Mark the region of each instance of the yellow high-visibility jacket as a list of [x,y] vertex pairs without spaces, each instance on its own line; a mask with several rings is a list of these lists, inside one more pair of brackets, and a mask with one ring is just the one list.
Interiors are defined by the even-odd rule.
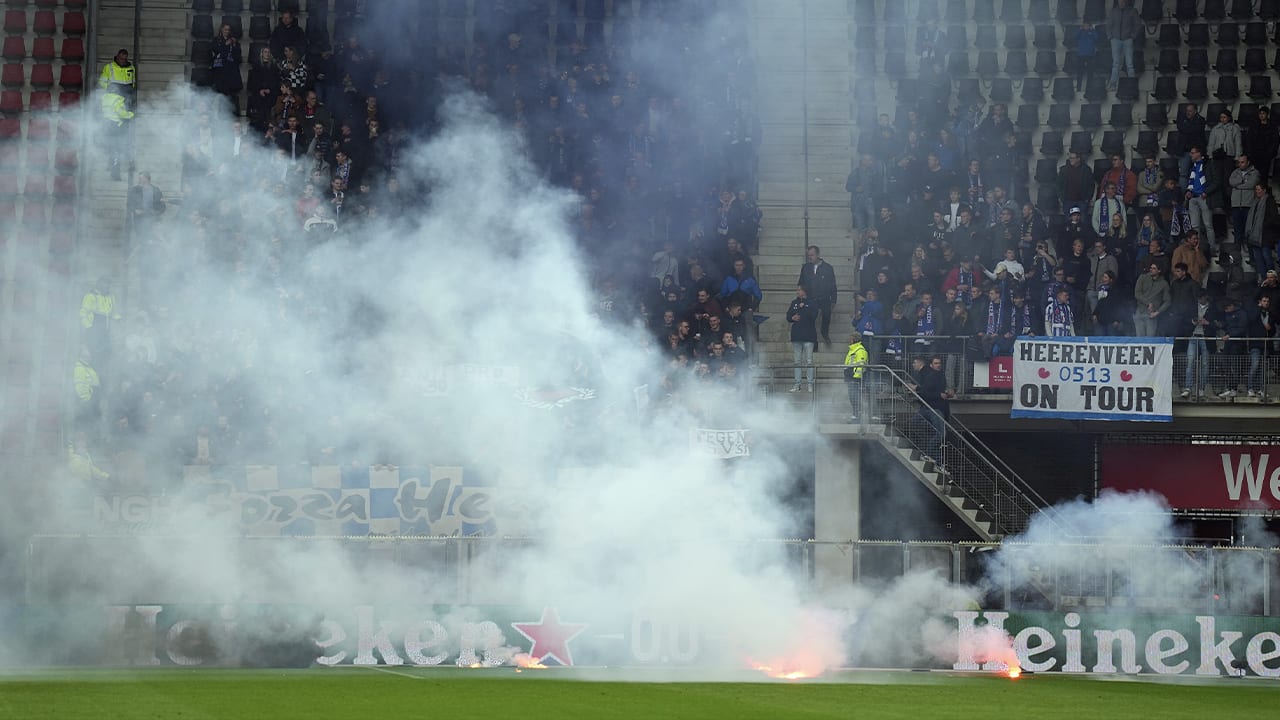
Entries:
[[118,126],[122,125],[124,121],[132,119],[135,114],[127,108],[126,99],[120,95],[109,92],[100,93],[101,99],[101,108],[104,119]]
[[85,482],[93,480],[105,480],[110,478],[110,474],[96,466],[88,453],[81,454],[76,452],[73,444],[68,444],[68,469],[73,478]]
[[860,341],[849,346],[844,365],[852,367],[850,374],[853,379],[862,379],[864,371],[869,359],[869,353]]
[[96,390],[100,386],[100,381],[97,372],[82,360],[78,360],[74,369],[74,385],[77,396],[82,402],[89,402],[93,397]]
[[85,294],[80,311],[80,317],[83,329],[88,329],[93,326],[97,315],[109,316],[117,320],[121,317],[118,313],[114,313],[114,297],[111,293],[105,294],[94,291],[90,291]]
[[113,61],[103,67],[98,83],[99,89],[110,91],[110,85],[124,85],[133,88],[136,81],[135,72],[135,68],[132,64],[127,67],[121,67]]

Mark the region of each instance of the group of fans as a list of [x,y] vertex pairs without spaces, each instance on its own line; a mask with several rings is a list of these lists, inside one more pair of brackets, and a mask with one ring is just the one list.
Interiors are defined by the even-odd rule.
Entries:
[[[250,385],[265,338],[217,321],[218,307],[234,307],[246,297],[270,298],[275,307],[261,322],[285,335],[299,327],[325,328],[348,343],[375,335],[383,318],[377,307],[334,308],[321,281],[297,270],[326,237],[359,244],[364,223],[425,207],[432,187],[404,167],[406,147],[439,131],[438,103],[452,92],[468,89],[488,97],[491,107],[522,138],[529,157],[546,180],[579,196],[571,219],[602,319],[630,325],[638,315],[656,331],[672,315],[686,330],[663,386],[673,395],[699,378],[729,381],[746,356],[746,320],[761,295],[749,268],[734,267],[754,243],[760,214],[753,204],[755,123],[751,111],[753,80],[742,21],[711,23],[704,3],[662,4],[663,14],[613,17],[610,34],[590,45],[578,39],[550,55],[545,20],[530,14],[537,3],[506,3],[517,11],[477,24],[473,42],[444,46],[406,66],[392,61],[396,47],[366,47],[355,32],[335,50],[313,46],[291,13],[282,12],[269,46],[249,60],[249,76],[241,83],[239,39],[224,26],[212,42],[209,77],[218,96],[202,95],[191,107],[181,165],[182,192],[166,194],[142,171],[130,191],[131,265],[147,269],[122,309],[109,278],[100,279],[81,305],[84,348],[74,374],[79,406],[69,465],[81,480],[152,489],[172,483],[181,465],[377,462],[378,451],[341,446],[359,420],[335,415],[318,424],[313,415],[327,404]],[[296,418],[333,429],[333,437],[298,437],[287,429]],[[652,36],[684,55],[654,59],[645,48]],[[240,207],[262,207],[264,197],[274,208],[268,217],[246,217]],[[127,129],[129,118],[109,115],[106,119]],[[206,278],[222,276],[230,282],[214,287]]]

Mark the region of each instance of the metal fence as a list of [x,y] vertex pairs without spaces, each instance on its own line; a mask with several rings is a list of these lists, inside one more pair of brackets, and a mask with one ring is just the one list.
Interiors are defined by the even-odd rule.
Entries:
[[[1234,339],[1174,337],[1174,366],[1170,383],[1175,392],[1175,400],[1208,401],[1220,400],[1268,402],[1280,401],[1280,340],[1239,338]],[[881,364],[903,372],[911,370],[913,360],[941,356],[948,384],[959,396],[1009,393],[1010,389],[985,387],[982,364],[992,360],[991,342],[976,336],[881,336],[863,338],[873,364]],[[774,365],[773,369],[790,369],[792,365]],[[1009,355],[1012,347],[1002,348],[1004,355]]]
[[[912,573],[930,573],[947,582],[981,589],[984,607],[1017,610],[1121,610],[1137,612],[1197,612],[1265,616],[1280,614],[1280,549],[1229,547],[1083,544],[1069,545],[788,540],[726,541],[707,557],[738,558],[743,568],[783,566],[812,596],[849,586],[879,587]],[[517,562],[527,551],[561,554],[534,538],[406,537],[389,538],[216,538],[217,544],[247,562],[262,563],[278,557],[297,557],[301,549],[323,543],[357,567],[368,570],[367,577],[421,578],[421,593],[414,602],[458,604],[509,604],[520,600],[492,575],[505,558]],[[43,604],[74,597],[112,604],[250,602],[305,603],[315,598],[251,594],[227,577],[224,597],[197,597],[170,567],[137,562],[140,547],[149,547],[152,564],[163,559],[155,553],[156,537],[36,536],[28,545],[27,604]],[[165,538],[164,547],[180,548],[209,538]],[[666,540],[658,537],[646,540],[650,552],[659,553]],[[380,593],[376,581],[368,586],[371,596]],[[562,557],[573,558],[576,550],[567,547]],[[627,573],[625,565],[609,571]]]

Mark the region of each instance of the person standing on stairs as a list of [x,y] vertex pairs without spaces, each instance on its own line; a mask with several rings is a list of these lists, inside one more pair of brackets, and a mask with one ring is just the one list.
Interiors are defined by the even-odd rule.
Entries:
[[98,87],[101,92],[100,106],[107,130],[106,142],[112,180],[121,180],[120,169],[121,159],[131,155],[129,125],[134,117],[133,107],[136,91],[136,75],[134,66],[130,62],[128,49],[119,49],[112,62],[104,66],[98,82]]
[[818,314],[822,339],[829,349],[831,342],[829,331],[832,312],[837,299],[837,284],[833,267],[822,258],[820,248],[815,245],[807,247],[806,262],[801,268],[798,285],[805,287],[809,298]]
[[[869,361],[869,354],[862,342],[862,338],[859,333],[855,332],[849,336],[849,345],[845,360],[844,376],[847,386],[853,422],[859,421],[863,406],[864,380],[864,374]],[[879,419],[873,416],[873,420]]]
[[1124,62],[1127,77],[1136,77],[1134,61],[1134,48],[1135,40],[1142,38],[1145,30],[1141,16],[1133,6],[1132,0],[1119,0],[1107,16],[1105,28],[1112,50],[1112,65],[1108,85],[1108,90],[1115,90],[1118,84],[1121,62]]
[[793,351],[794,371],[794,382],[791,392],[801,391],[802,375],[802,368],[807,367],[807,388],[810,393],[814,391],[814,350],[817,339],[816,319],[818,310],[809,298],[805,286],[797,286],[796,297],[789,306],[787,317],[790,324],[790,339]]
[[955,395],[947,389],[946,379],[943,369],[943,359],[939,356],[934,356],[920,373],[917,392],[923,403],[918,411],[932,429],[932,435],[920,445],[926,461],[933,462],[941,472],[945,465],[943,456],[946,422],[950,414],[949,402]]

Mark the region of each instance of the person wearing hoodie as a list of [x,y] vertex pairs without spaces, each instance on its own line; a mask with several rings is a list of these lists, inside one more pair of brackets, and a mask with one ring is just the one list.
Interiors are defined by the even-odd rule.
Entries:
[[880,354],[880,344],[879,337],[884,334],[884,325],[885,321],[883,304],[879,299],[878,292],[874,289],[867,289],[865,293],[865,300],[855,314],[852,321],[855,330],[861,335],[864,346],[866,347],[872,362],[878,362]]

